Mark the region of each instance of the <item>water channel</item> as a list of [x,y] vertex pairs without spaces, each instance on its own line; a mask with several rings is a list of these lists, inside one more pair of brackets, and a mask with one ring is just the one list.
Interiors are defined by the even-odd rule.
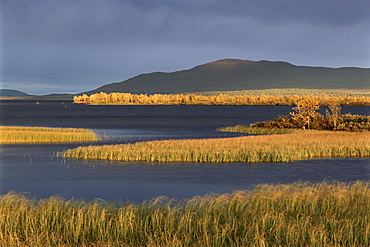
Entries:
[[[279,115],[285,115],[292,111],[291,106],[99,106],[77,105],[70,102],[52,101],[44,101],[40,104],[30,101],[2,101],[0,105],[1,124],[8,126],[33,126],[90,128],[103,137],[104,141],[97,143],[49,144],[23,144],[1,145],[0,174],[0,192],[4,194],[10,191],[23,192],[33,197],[42,198],[55,195],[67,198],[81,198],[87,200],[98,198],[109,200],[140,201],[164,195],[173,198],[182,199],[212,193],[231,193],[236,190],[247,189],[251,186],[262,183],[276,184],[281,183],[290,183],[298,181],[320,182],[324,180],[350,182],[370,179],[370,158],[342,158],[306,160],[286,163],[165,163],[87,161],[71,159],[55,158],[53,154],[62,150],[83,145],[114,143],[129,143],[149,140],[164,139],[212,138],[241,136],[241,133],[226,133],[215,131],[219,127],[246,124],[271,119]],[[342,107],[342,113],[369,115],[369,107]]]

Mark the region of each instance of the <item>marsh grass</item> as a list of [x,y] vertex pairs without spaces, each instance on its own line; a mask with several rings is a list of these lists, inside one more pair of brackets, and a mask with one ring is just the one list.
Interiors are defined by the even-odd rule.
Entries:
[[251,134],[262,134],[266,135],[279,134],[303,133],[306,131],[307,130],[288,128],[274,128],[258,127],[254,127],[243,125],[237,125],[235,126],[231,126],[218,128],[217,131],[230,132],[250,133]]
[[180,140],[149,141],[131,144],[79,147],[75,149],[67,150],[57,155],[67,158],[92,159],[117,161],[184,162],[285,162],[303,159],[331,157],[363,157],[370,156],[370,132],[344,132],[322,131],[302,131],[299,133],[276,135],[244,136],[245,137],[206,139]]
[[85,129],[67,128],[58,128],[36,127],[28,127],[6,126],[0,126],[0,144],[19,143],[42,143],[65,142],[79,142],[96,141],[100,139],[93,131]]
[[37,201],[29,199],[19,194],[9,193],[0,197],[0,241],[3,246],[152,246],[350,246],[370,246],[370,183],[358,182],[352,184],[323,182],[318,184],[298,183],[283,185],[259,185],[249,191],[237,191],[232,194],[212,195],[197,197],[183,201],[176,201],[161,197],[138,204],[125,204],[109,203],[101,201],[87,202],[75,200],[68,201],[54,197]]
[[319,96],[326,95],[330,97],[370,97],[370,90],[366,89],[353,90],[345,89],[311,89],[289,88],[285,88],[281,89],[273,89],[251,90],[229,91],[218,91],[198,92],[194,92],[194,94],[200,94],[208,96],[223,94],[234,96],[247,96],[245,95],[257,97],[263,95],[270,97],[271,96],[303,96],[308,95]]

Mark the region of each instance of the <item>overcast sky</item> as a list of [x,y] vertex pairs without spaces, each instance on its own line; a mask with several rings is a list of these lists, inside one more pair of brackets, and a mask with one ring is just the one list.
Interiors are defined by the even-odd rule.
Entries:
[[31,94],[74,93],[90,90],[108,83],[122,81],[139,74],[160,71],[169,72],[191,68],[197,65],[225,58],[234,58],[257,61],[261,60],[284,61],[297,65],[336,67],[370,67],[370,0],[364,0],[62,0],[1,0],[0,21],[1,68],[0,72],[1,88],[17,89]]

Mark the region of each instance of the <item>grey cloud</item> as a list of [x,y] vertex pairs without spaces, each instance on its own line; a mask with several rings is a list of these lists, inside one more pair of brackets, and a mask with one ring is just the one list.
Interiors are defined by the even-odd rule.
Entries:
[[369,18],[368,10],[370,6],[368,1],[364,0],[355,0],[351,1],[343,0],[304,0],[300,1],[284,0],[279,1],[271,0],[263,0],[259,1],[239,1],[245,3],[241,8],[236,5],[230,5],[229,10],[225,4],[226,10],[221,10],[232,15],[232,13],[238,13],[241,15],[246,15],[253,16],[261,20],[265,21],[281,23],[288,22],[304,22],[316,25],[351,25]]
[[[122,39],[126,42],[135,42],[140,39],[155,38],[171,31],[170,35],[176,34],[182,31],[199,26],[207,26],[218,22],[219,18],[224,19],[237,19],[245,22],[251,19],[260,25],[283,25],[287,23],[300,23],[312,25],[335,25],[351,26],[363,21],[370,20],[368,10],[370,6],[368,1],[355,0],[351,1],[335,0],[315,0],[293,1],[289,0],[233,1],[218,0],[210,1],[168,1],[164,0],[156,1],[147,0],[133,1],[99,1],[95,0],[85,1],[58,1],[52,0],[48,1],[19,1],[15,0],[10,2],[5,8],[5,13],[7,20],[9,33],[14,33],[10,30],[17,30],[18,38],[47,42],[72,42],[79,41],[89,43],[95,42],[109,44],[109,42],[116,42]],[[194,18],[198,23],[191,22]]]
[[288,22],[292,21],[299,22],[307,22],[320,25],[326,24],[333,25],[351,25],[369,18],[369,11],[370,3],[366,0],[301,0],[297,1],[291,0],[253,0],[249,1],[241,0],[210,0],[206,1],[198,0],[179,1],[163,0],[156,1],[146,0],[132,1],[133,5],[148,10],[152,10],[161,7],[165,7],[179,13],[183,13],[191,16],[199,14],[210,13],[217,15],[253,17],[264,22]]

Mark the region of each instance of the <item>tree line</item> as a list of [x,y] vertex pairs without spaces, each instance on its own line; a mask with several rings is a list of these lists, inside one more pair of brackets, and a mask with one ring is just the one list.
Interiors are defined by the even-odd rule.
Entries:
[[223,94],[207,96],[199,94],[155,94],[151,95],[143,94],[119,93],[108,93],[101,92],[89,96],[85,94],[76,96],[73,97],[74,103],[91,104],[111,104],[126,105],[130,104],[151,105],[295,105],[301,101],[317,101],[319,105],[364,106],[370,106],[370,97],[362,96],[329,96],[325,94],[321,94],[320,96],[307,95],[301,96],[296,95],[290,96],[267,96],[263,94],[259,96],[239,95],[231,96],[233,95]]

